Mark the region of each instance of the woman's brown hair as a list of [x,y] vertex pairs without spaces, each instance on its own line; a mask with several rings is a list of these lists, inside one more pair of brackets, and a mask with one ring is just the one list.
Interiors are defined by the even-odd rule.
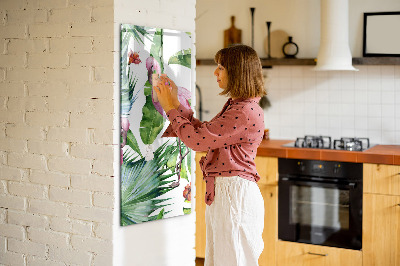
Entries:
[[222,65],[227,70],[228,76],[228,83],[227,88],[222,91],[219,95],[227,95],[233,98],[244,98],[261,97],[266,95],[263,78],[261,62],[255,50],[248,46],[244,45],[234,45],[227,48],[223,48],[217,52],[214,59],[216,63]]

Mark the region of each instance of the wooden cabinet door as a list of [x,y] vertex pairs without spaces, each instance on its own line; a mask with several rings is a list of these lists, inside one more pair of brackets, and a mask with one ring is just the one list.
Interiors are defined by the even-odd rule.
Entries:
[[206,233],[205,218],[205,211],[206,205],[204,200],[206,187],[205,189],[205,183],[203,180],[203,174],[200,168],[199,163],[200,158],[207,153],[201,153],[197,152],[195,158],[196,168],[195,172],[196,180],[196,196],[195,194],[196,202],[196,228],[195,241],[196,257],[205,258]]
[[264,228],[263,233],[264,249],[259,259],[259,266],[269,266],[276,265],[276,260],[275,256],[276,252],[277,234],[277,215],[278,193],[278,186],[271,186],[259,185],[264,201],[264,207],[265,211],[264,218]]
[[277,266],[362,266],[362,252],[355,250],[337,248],[314,245],[283,241],[278,241],[277,248]]
[[400,195],[400,166],[393,165],[373,164],[363,164],[363,187],[364,193],[372,193],[392,195]]
[[258,172],[261,177],[259,181],[258,180],[258,184],[265,185],[277,185],[278,183],[278,158],[260,156],[256,156],[255,161],[256,167]]
[[364,194],[363,199],[363,265],[366,266],[400,266],[400,196],[395,196],[372,194]]

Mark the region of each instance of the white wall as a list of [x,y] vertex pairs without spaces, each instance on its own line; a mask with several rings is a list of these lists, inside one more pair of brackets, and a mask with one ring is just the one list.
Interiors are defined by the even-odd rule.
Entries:
[[[114,212],[114,265],[123,266],[133,266],[137,265],[156,266],[164,265],[177,266],[187,266],[194,265],[195,253],[195,201],[192,199],[192,213],[188,215],[123,227],[119,227],[119,212]],[[122,0],[114,0],[114,76],[115,84],[114,89],[116,102],[119,102],[120,56],[119,49],[120,23],[128,23],[137,25],[159,27],[193,32],[193,40],[195,40],[195,0],[165,0],[153,1],[134,0],[130,1]],[[118,162],[115,166],[115,177],[114,190],[116,199],[119,199],[120,192],[119,177],[119,165]],[[119,129],[119,118],[115,116],[114,127]],[[195,82],[195,70],[192,71],[193,91]],[[192,180],[192,196],[195,192],[195,180]],[[118,143],[118,131],[114,136],[114,143]],[[115,209],[119,210],[119,200],[115,200]],[[115,112],[119,114],[119,105],[116,104]],[[119,148],[114,156],[119,157]],[[195,52],[194,46],[192,52],[193,56]]]
[[0,4],[0,192],[0,265],[27,265],[31,266],[62,265],[112,265],[112,227],[114,206],[113,183],[113,144],[112,140],[113,112],[113,7],[113,0],[71,1],[26,1],[2,0]]
[[[291,139],[308,134],[322,134],[334,137],[370,137],[372,143],[389,144],[400,144],[400,66],[355,66],[360,72],[314,72],[310,66],[275,66],[271,69],[263,71],[267,77],[266,84],[272,107],[265,112],[266,127],[270,129],[271,137],[277,139]],[[266,34],[265,20],[271,20],[273,28],[279,28],[292,33],[300,49],[298,57],[317,57],[319,42],[319,0],[283,1],[236,1],[234,5],[231,1],[225,0],[217,4],[223,8],[216,8],[216,1],[200,1],[197,6],[197,58],[213,58],[214,53],[222,47],[222,30],[229,27],[229,17],[233,14],[237,15],[238,28],[249,29],[244,34],[243,42],[250,45],[250,6],[256,6],[256,20],[260,28],[256,31],[255,48],[261,57],[266,56],[262,44]],[[362,12],[385,11],[400,10],[400,1],[396,0],[373,1],[349,0],[350,12],[349,20],[350,46],[354,57],[362,56]],[[197,83],[202,89],[203,110],[208,110],[210,114],[203,114],[203,120],[209,120],[218,112],[227,98],[220,96],[215,96],[219,90],[213,72],[214,66],[198,66],[197,71]]]
[[[251,18],[250,7],[255,7],[254,30],[255,35],[254,40],[255,44],[254,48],[258,52],[260,57],[265,57],[266,53],[264,47],[264,43],[267,33],[266,21],[271,21],[271,31],[282,30],[288,33],[299,46],[298,58],[313,58],[317,56],[318,52],[320,33],[320,0],[248,0],[242,1],[222,0],[218,1],[210,0],[203,0],[198,2],[197,7],[196,27],[197,41],[197,58],[213,58],[216,51],[222,48],[223,44],[223,30],[230,28],[230,16],[236,16],[235,26],[242,30],[242,41],[244,44],[251,45]],[[396,0],[349,0],[349,41],[353,57],[362,57],[362,44],[363,12],[400,11],[400,1]]]
[[[267,77],[266,84],[269,99],[272,105],[270,109],[264,111],[266,128],[270,128],[270,137],[276,139],[293,139],[306,135],[326,135],[334,138],[347,137],[369,137],[374,144],[400,144],[400,66],[355,66],[360,72],[314,72],[310,66],[275,66],[271,69],[263,71]],[[202,89],[203,110],[208,110],[208,114],[203,114],[203,120],[210,120],[222,107],[227,98],[220,96],[215,96],[219,91],[215,78],[212,74],[215,68],[211,66],[197,67],[197,83]]]

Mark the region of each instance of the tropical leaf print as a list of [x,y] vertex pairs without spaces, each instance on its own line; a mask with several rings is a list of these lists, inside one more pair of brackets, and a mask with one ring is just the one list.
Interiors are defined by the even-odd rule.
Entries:
[[189,151],[189,152],[186,159],[187,159],[186,163],[187,161],[188,172],[191,173],[191,151]]
[[[153,160],[147,161],[143,158],[136,160],[128,160],[123,163],[121,167],[121,225],[126,225],[140,223],[160,219],[167,213],[162,209],[166,206],[171,205],[166,202],[171,198],[161,199],[156,198],[174,189],[169,186],[171,181],[166,180],[175,174],[165,174],[169,169],[165,166],[169,155],[177,149],[177,147],[164,143],[155,151]],[[162,210],[156,215],[150,215],[160,209]]]
[[144,86],[144,95],[147,96],[151,95],[152,93],[152,84],[149,84],[151,83],[147,80]]
[[[189,181],[189,179],[190,169],[188,173],[188,167],[190,167],[190,159],[188,159],[188,156],[190,156],[190,150],[177,138],[176,137],[177,143],[176,141],[176,145],[178,145],[178,148],[174,153],[170,154],[170,157],[167,162],[167,167],[171,169],[172,172],[178,173],[180,167],[180,178],[182,178],[188,181]],[[179,144],[181,147],[181,149],[179,149]],[[182,160],[183,161],[178,161],[178,160]]]
[[144,27],[136,26],[132,25],[124,24],[121,29],[121,63],[120,61],[121,69],[121,115],[127,115],[131,109],[133,104],[138,97],[138,91],[134,94],[138,79],[132,75],[128,66],[132,63],[135,64],[140,64],[141,60],[138,53],[133,51],[128,51],[129,42],[132,37],[136,39],[139,42],[143,43],[143,38],[148,34]]
[[150,55],[159,63],[161,71],[161,73],[164,73],[163,60],[163,35],[163,29],[156,29],[153,39],[153,43],[150,49]]
[[178,148],[175,152],[170,155],[170,157],[167,162],[167,167],[171,169],[173,172],[174,170],[176,165],[177,159],[179,153],[179,149]]
[[178,52],[169,58],[168,63],[169,64],[178,64],[186,67],[191,68],[191,49],[185,49],[187,50],[182,50]]
[[[174,72],[178,83],[187,84],[187,75],[181,75],[181,70],[185,71],[186,67],[191,68],[191,36],[189,32],[174,33],[167,36],[170,31],[157,28],[151,28],[133,25],[123,24],[121,30],[121,74],[121,145],[120,149],[121,165],[121,197],[120,222],[122,226],[127,225],[162,219],[191,212],[190,203],[191,198],[190,181],[190,150],[177,138],[158,139],[167,119],[157,99],[153,99],[152,77],[154,73],[161,74]],[[190,90],[178,86],[178,97],[180,102],[189,109],[190,106]],[[164,40],[169,42],[173,38],[177,38],[168,44],[168,57],[164,58]],[[138,128],[130,131],[130,121]]]
[[127,133],[126,144],[130,147],[138,154],[142,157],[144,156],[141,154],[139,146],[135,137],[131,130],[129,129]]
[[165,212],[164,207],[159,213],[157,216],[157,220],[160,220],[164,218],[164,210]]
[[162,129],[165,121],[164,117],[157,111],[153,104],[151,95],[146,96],[146,102],[142,109],[143,114],[139,129],[141,138],[144,144],[152,144]]
[[136,40],[136,41],[141,43],[144,44],[143,39],[139,36],[141,35],[148,38],[148,33],[145,28],[146,27],[140,26],[127,24],[123,24],[122,27],[121,32],[131,33]]
[[185,157],[184,160],[183,164],[182,162],[180,177],[188,181],[189,181],[187,171],[186,162],[185,164],[186,160],[187,157]]

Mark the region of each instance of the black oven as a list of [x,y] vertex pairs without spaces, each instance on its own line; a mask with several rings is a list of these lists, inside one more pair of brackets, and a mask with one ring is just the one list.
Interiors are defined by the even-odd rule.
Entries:
[[328,246],[360,250],[362,246],[362,179],[363,171],[362,164],[342,162],[309,160],[287,159],[280,158],[278,162],[279,180],[278,209],[278,238],[282,240]]

